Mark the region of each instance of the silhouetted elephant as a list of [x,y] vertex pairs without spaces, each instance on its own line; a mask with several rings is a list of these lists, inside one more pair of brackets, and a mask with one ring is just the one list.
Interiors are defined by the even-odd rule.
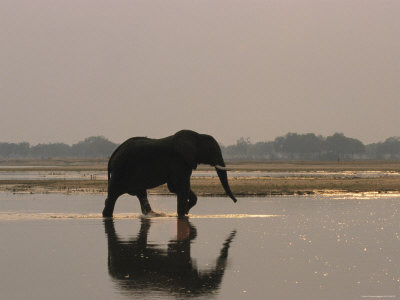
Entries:
[[171,136],[160,139],[151,139],[143,137],[135,137],[127,140],[116,149],[111,156],[108,163],[108,194],[103,212],[103,217],[112,217],[116,201],[122,194],[136,195],[139,199],[143,214],[150,214],[152,210],[147,198],[147,190],[166,183],[170,192],[177,194],[177,211],[179,216],[184,216],[197,203],[197,197],[190,187],[190,178],[192,170],[196,169],[198,164],[208,164],[215,167],[223,188],[233,201],[237,201],[229,187],[225,164],[218,144],[212,136],[198,133],[188,130],[182,130]]
[[215,268],[204,272],[199,271],[193,262],[190,253],[190,249],[191,241],[196,238],[197,233],[195,228],[186,218],[178,219],[178,228],[184,228],[178,235],[177,240],[173,240],[168,243],[168,251],[153,245],[147,245],[147,238],[151,224],[151,220],[145,217],[141,221],[141,226],[137,238],[128,242],[120,240],[115,231],[113,219],[105,219],[104,222],[106,234],[108,241],[108,267],[109,273],[123,290],[135,293],[142,291],[161,291],[174,294],[206,295],[214,292],[219,288],[225,271],[230,244],[237,231],[233,231],[225,241],[216,262]]

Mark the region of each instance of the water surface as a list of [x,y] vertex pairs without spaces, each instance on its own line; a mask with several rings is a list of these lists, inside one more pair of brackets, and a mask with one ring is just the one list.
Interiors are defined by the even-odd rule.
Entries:
[[[233,178],[300,178],[365,178],[400,177],[400,172],[390,171],[340,171],[336,172],[318,171],[311,171],[303,172],[299,171],[287,172],[257,171],[233,171],[228,172],[228,177]],[[20,170],[16,167],[2,167],[8,169],[3,171],[0,165],[0,180],[107,180],[107,175],[106,171],[67,171],[59,170],[58,172],[56,167],[54,167],[55,171],[49,171],[37,170],[33,167],[28,167],[33,170]],[[193,177],[205,178],[217,177],[216,171],[193,171]],[[15,170],[9,170],[9,168],[15,168]]]
[[189,218],[180,220],[176,218],[176,201],[174,197],[152,195],[150,201],[155,210],[165,212],[163,217],[142,219],[137,198],[123,196],[118,200],[115,219],[103,220],[100,214],[105,198],[100,195],[25,195],[0,193],[0,299],[183,299],[188,298],[217,299],[365,299],[371,296],[400,297],[400,197],[396,195],[362,194],[358,195],[270,197],[239,198],[236,205],[227,197],[200,197]]

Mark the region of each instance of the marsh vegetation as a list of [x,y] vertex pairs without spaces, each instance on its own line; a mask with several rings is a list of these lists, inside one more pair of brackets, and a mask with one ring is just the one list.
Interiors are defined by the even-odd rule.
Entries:
[[[358,193],[369,192],[389,193],[400,192],[400,161],[350,161],[348,162],[282,162],[260,163],[227,163],[231,170],[228,174],[233,192],[237,195],[259,195],[330,194],[340,192]],[[2,161],[0,165],[0,190],[18,193],[106,193],[107,189],[106,170],[107,159],[66,159],[62,160],[24,160]],[[193,190],[199,195],[208,195],[213,196],[225,194],[214,171],[210,167],[201,165],[193,173],[191,183]],[[169,194],[167,187],[164,185],[148,191],[152,194]]]

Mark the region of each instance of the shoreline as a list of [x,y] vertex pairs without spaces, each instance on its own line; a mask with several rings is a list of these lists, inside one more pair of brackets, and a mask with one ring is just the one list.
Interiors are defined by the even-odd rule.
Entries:
[[[398,178],[388,177],[381,178],[230,178],[230,186],[236,197],[257,196],[261,197],[276,196],[303,195],[329,195],[341,193],[377,193],[381,194],[400,193],[400,183]],[[65,194],[93,194],[106,195],[107,189],[107,180],[0,180],[0,192],[7,192],[17,194],[46,194],[50,193]],[[217,178],[192,178],[191,185],[192,190],[199,196],[225,196],[225,193]],[[156,188],[148,190],[149,195],[172,195],[165,184]]]
[[[347,193],[400,193],[400,181],[399,176],[391,176],[390,172],[400,173],[400,161],[355,161],[333,162],[318,162],[291,161],[287,162],[228,162],[227,166],[233,171],[253,171],[298,173],[303,172],[309,173],[318,172],[332,172],[332,174],[322,177],[313,176],[259,177],[237,177],[233,176],[229,177],[229,183],[234,194],[239,197],[244,196],[260,196],[313,195]],[[107,188],[107,180],[103,179],[86,180],[42,179],[25,180],[19,179],[0,180],[0,192],[40,194],[49,193],[74,194],[82,193],[99,194],[106,194]],[[14,160],[0,161],[0,172],[18,172],[41,171],[49,172],[72,171],[86,172],[95,171],[106,172],[107,159],[51,159],[47,160]],[[196,177],[194,173],[191,179],[191,188],[199,196],[225,196],[225,193],[217,177]],[[362,177],[344,177],[337,174],[345,171],[381,171],[388,172],[388,175],[383,176],[360,178]],[[165,184],[156,188],[148,190],[149,194],[171,195]],[[197,171],[211,171],[215,168],[205,165],[199,165]]]

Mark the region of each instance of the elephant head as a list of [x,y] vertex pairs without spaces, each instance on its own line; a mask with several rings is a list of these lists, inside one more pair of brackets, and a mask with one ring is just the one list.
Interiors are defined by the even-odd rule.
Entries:
[[196,132],[188,130],[183,130],[176,133],[173,138],[173,143],[176,151],[183,157],[185,161],[192,169],[196,169],[198,164],[206,164],[214,166],[221,183],[227,195],[235,202],[238,202],[231,190],[228,182],[227,171],[222,155],[222,153],[218,143],[212,136],[204,134],[200,134]]

